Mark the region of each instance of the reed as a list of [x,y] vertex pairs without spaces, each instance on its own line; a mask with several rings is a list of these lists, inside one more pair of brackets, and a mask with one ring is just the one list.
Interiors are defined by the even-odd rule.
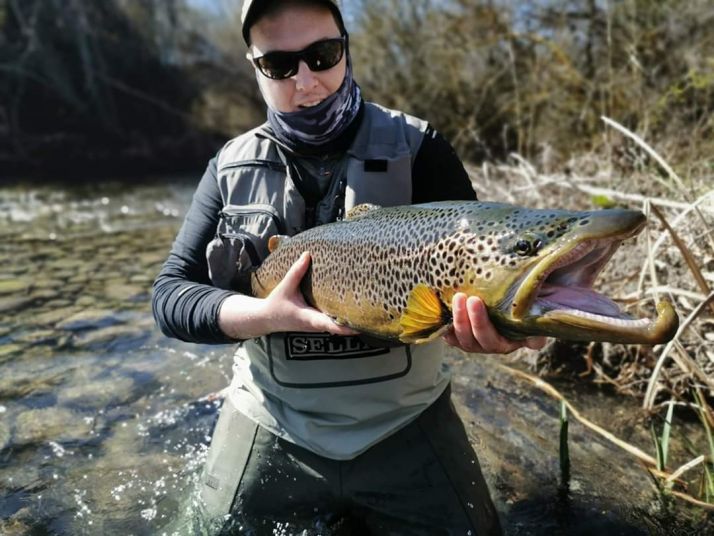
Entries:
[[657,435],[654,424],[651,425],[651,432],[657,456],[657,469],[662,472],[666,471],[667,461],[669,450],[669,440],[670,438],[674,404],[669,402],[666,416],[663,425],[661,435]]
[[567,407],[564,401],[561,399],[560,408],[560,425],[559,448],[559,456],[561,476],[561,486],[566,489],[569,487],[570,477],[570,458],[568,442],[568,416]]
[[[565,482],[564,475],[569,478],[570,464],[567,452],[567,424],[564,428],[563,413],[565,409],[580,423],[590,430],[636,458],[645,468],[649,476],[653,478],[664,497],[672,496],[704,509],[714,511],[714,488],[712,487],[714,470],[711,463],[714,443],[710,432],[708,438],[710,453],[707,460],[707,455],[699,455],[671,472],[666,469],[666,461],[669,451],[673,404],[669,404],[668,416],[665,420],[662,435],[654,435],[655,449],[655,457],[651,456],[634,445],[618,437],[610,431],[587,418],[554,387],[539,377],[505,365],[496,365],[504,370],[530,383],[550,396],[560,401],[561,407],[560,418],[561,428],[560,443],[561,485]],[[692,494],[690,484],[682,478],[683,474],[701,465],[703,473],[699,478],[700,485],[698,493]]]

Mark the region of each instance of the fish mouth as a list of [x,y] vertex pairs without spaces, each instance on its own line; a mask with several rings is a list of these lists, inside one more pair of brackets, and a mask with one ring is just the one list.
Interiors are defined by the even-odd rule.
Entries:
[[510,303],[512,320],[527,326],[532,325],[538,334],[544,332],[565,340],[602,341],[641,344],[659,344],[672,338],[678,327],[678,318],[671,304],[665,301],[657,304],[657,318],[634,318],[623,311],[617,303],[592,288],[594,281],[625,239],[635,236],[641,231],[645,223],[644,215],[635,211],[622,211],[627,213],[628,219],[617,221],[608,229],[600,228],[569,240],[549,252],[522,278]]

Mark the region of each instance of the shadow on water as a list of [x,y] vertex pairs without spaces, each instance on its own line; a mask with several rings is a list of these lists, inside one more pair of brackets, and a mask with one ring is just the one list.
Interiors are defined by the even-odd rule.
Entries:
[[[219,404],[205,397],[228,384],[232,348],[189,345],[166,339],[155,330],[149,307],[150,286],[168,251],[196,182],[171,180],[137,184],[87,184],[71,187],[14,184],[0,189],[0,465],[0,535],[43,534],[196,534],[206,529],[197,522],[197,484]],[[608,444],[571,422],[571,477],[568,491],[559,484],[557,404],[491,366],[489,360],[453,357],[454,397],[477,450],[508,534],[652,534],[701,533],[709,527],[695,515],[660,503],[642,469]],[[314,534],[364,534],[359,524],[334,516],[316,521]],[[577,405],[599,407],[604,414],[618,415],[622,401],[595,393],[572,393]],[[290,534],[290,527],[277,524],[269,528],[273,534]]]

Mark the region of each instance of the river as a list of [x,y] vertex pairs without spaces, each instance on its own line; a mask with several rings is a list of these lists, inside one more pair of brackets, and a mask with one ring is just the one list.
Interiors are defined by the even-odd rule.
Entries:
[[[162,336],[154,326],[149,306],[151,283],[166,256],[191,197],[196,180],[175,178],[138,183],[26,184],[18,182],[0,188],[0,534],[128,534],[197,534],[197,483],[220,403],[211,396],[229,382],[232,347],[185,344]],[[454,399],[477,449],[507,534],[693,534],[712,528],[701,511],[684,508],[660,497],[644,469],[630,456],[575,422],[570,423],[571,478],[566,486],[561,482],[559,464],[559,404],[497,366],[499,358],[468,357],[456,352],[448,360],[454,371]],[[590,418],[614,425],[620,434],[650,451],[648,431],[637,420],[637,403],[570,380],[559,381],[572,403],[589,410]]]

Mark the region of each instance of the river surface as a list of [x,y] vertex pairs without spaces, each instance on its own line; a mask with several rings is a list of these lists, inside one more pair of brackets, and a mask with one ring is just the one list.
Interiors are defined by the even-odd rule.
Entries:
[[[154,326],[149,304],[151,283],[166,256],[191,197],[195,181],[174,178],[137,184],[0,185],[0,534],[125,535],[196,534],[197,484],[220,403],[211,396],[229,382],[232,347],[192,345],[164,338]],[[570,423],[571,477],[566,487],[561,481],[559,463],[559,404],[497,366],[498,358],[468,358],[456,352],[449,360],[454,372],[454,398],[476,448],[507,534],[700,534],[712,528],[703,512],[661,499],[644,469],[631,457],[575,422]],[[649,431],[638,423],[636,402],[563,379],[559,385],[574,404],[650,453]],[[276,527],[274,534],[286,534],[285,527]]]

